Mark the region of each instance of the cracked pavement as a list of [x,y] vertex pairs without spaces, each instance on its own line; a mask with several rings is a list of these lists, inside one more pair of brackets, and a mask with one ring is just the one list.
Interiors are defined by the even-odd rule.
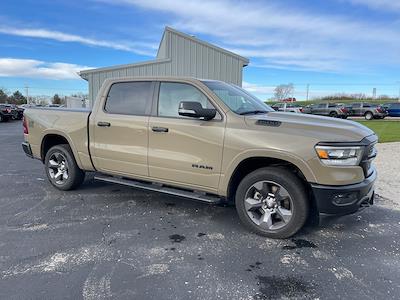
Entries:
[[336,218],[324,218],[319,227],[307,227],[290,240],[272,240],[247,232],[240,224],[234,207],[213,206],[188,200],[95,181],[92,174],[88,174],[84,185],[76,191],[64,192],[54,189],[47,181],[42,163],[25,157],[21,149],[22,135],[21,122],[0,123],[0,299],[7,299],[275,299],[323,299],[340,298],[397,299],[400,291],[400,256],[399,252],[400,210],[389,203],[400,201],[394,198],[378,197],[375,206],[353,215]]

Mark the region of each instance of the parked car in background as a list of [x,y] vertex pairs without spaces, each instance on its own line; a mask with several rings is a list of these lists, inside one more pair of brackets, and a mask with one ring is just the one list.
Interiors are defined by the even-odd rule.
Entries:
[[24,108],[18,107],[18,106],[14,104],[10,104],[10,105],[12,112],[12,119],[15,120],[21,120],[23,117]]
[[386,117],[387,116],[387,112],[384,107],[378,105],[365,102],[357,102],[351,104],[349,115],[354,116],[364,116],[366,120],[377,119],[382,119]]
[[318,103],[320,104],[315,104],[307,105],[307,106],[303,108],[303,113],[327,116],[346,119],[348,115],[348,110],[345,106],[334,103]]
[[400,117],[400,102],[398,103],[387,103],[381,106],[387,111],[387,115],[391,117]]
[[275,111],[290,112],[298,113],[302,113],[303,109],[301,106],[292,103],[282,102],[278,102],[280,103],[276,103],[271,106]]
[[13,115],[12,116],[12,111],[11,107],[7,104],[1,104],[0,102],[0,122],[6,122],[11,119]]
[[297,99],[293,97],[291,97],[283,99],[280,101],[285,102],[296,102],[297,100]]

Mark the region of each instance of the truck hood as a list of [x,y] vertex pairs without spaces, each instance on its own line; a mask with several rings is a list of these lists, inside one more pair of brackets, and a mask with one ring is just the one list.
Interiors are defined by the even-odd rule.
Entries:
[[[368,128],[358,123],[353,121],[321,116],[310,115],[297,113],[269,112],[262,115],[256,115],[246,116],[245,119],[246,123],[250,126],[264,127],[267,129],[272,127],[276,127],[283,131],[293,132],[291,133],[306,136],[312,136],[320,141],[333,142],[355,142],[360,141],[365,137],[374,134],[374,132]],[[271,121],[269,122],[256,122],[259,120]]]

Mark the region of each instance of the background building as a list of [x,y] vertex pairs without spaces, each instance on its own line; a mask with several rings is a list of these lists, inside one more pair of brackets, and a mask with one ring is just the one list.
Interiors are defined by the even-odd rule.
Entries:
[[121,65],[109,67],[86,70],[81,71],[79,75],[89,83],[89,104],[92,105],[103,82],[109,78],[114,78],[142,76],[187,76],[208,79],[215,79],[242,86],[242,71],[243,67],[248,65],[249,60],[246,58],[191,36],[175,30],[169,27],[166,27],[160,43],[156,59],[140,63]]

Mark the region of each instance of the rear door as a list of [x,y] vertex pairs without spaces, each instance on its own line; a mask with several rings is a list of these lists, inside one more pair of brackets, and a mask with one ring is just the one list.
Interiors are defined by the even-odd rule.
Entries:
[[400,103],[394,103],[390,105],[388,109],[389,116],[398,117],[400,116]]
[[177,82],[160,82],[159,89],[158,105],[154,109],[154,113],[149,122],[149,172],[151,177],[157,179],[181,185],[207,190],[214,190],[218,188],[221,166],[225,124],[225,120],[219,111],[213,120],[208,121],[180,116],[178,112],[179,102],[184,101],[193,101],[200,102],[204,108],[217,108],[199,88],[189,83]]
[[148,124],[150,115],[155,83],[150,81],[134,81],[130,82],[120,82],[112,84],[109,90],[103,106],[98,108],[98,110],[94,116],[94,123],[93,134],[91,134],[91,153],[94,164],[97,170],[109,173],[138,176],[148,176],[148,163],[147,159],[148,143]]
[[313,113],[319,115],[324,115],[325,113],[326,108],[326,104],[322,104],[324,103],[320,104],[316,105],[317,106],[313,109]]
[[353,103],[352,106],[352,114],[356,116],[358,116],[362,115],[362,107],[361,103]]

